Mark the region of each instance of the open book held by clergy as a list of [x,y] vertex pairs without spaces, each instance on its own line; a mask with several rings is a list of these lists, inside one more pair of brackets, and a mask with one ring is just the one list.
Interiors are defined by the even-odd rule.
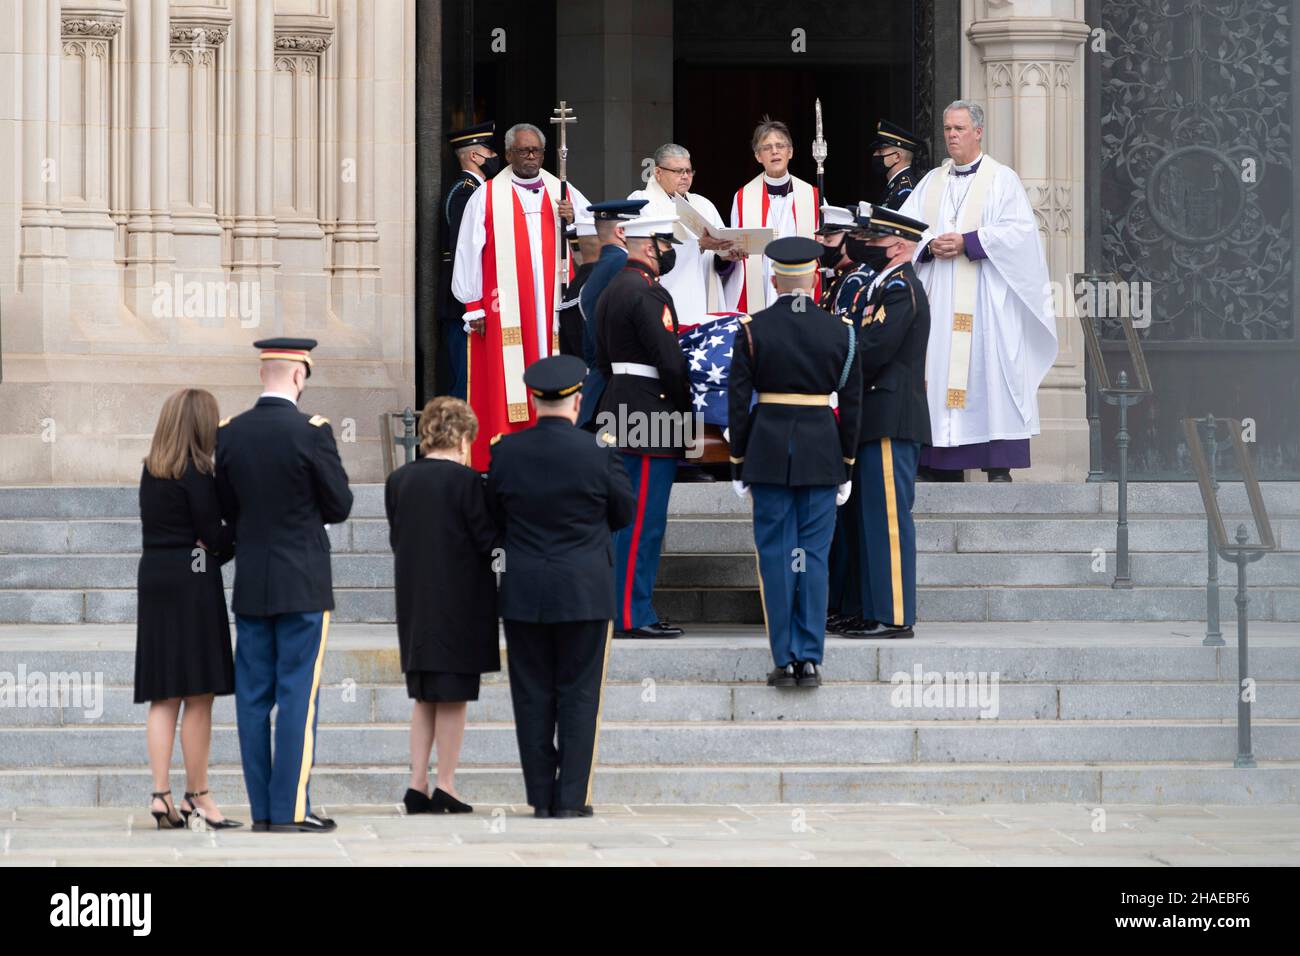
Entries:
[[685,200],[679,196],[673,196],[675,209],[681,223],[697,239],[705,235],[718,240],[734,242],[745,255],[762,255],[765,248],[775,237],[774,229],[765,227],[745,228],[731,228],[714,226],[708,222]]
[[[538,360],[559,352],[556,304],[560,297],[557,269],[556,224],[561,181],[543,169],[533,179],[522,179],[509,165],[469,198],[461,223],[452,280],[452,293],[464,304],[468,341],[468,400],[479,420],[479,433],[471,452],[471,466],[485,472],[490,461],[489,442],[495,435],[524,429],[536,420],[523,379],[524,369]],[[568,195],[575,209],[586,210],[588,200],[569,182]],[[471,323],[483,318],[482,333],[472,330]]]
[[[1028,439],[1040,432],[1037,391],[1057,355],[1056,323],[1042,243],[1027,194],[1014,170],[986,155],[980,155],[972,162],[956,166],[951,159],[927,173],[902,207],[901,213],[930,224],[915,249],[916,271],[929,297],[931,328],[926,359],[926,376],[933,454],[960,447],[966,451],[929,459],[938,468],[977,468],[1000,464],[989,458],[989,447],[1002,443],[1024,443],[1024,459],[1011,466],[1028,466]],[[955,233],[963,236],[963,251],[954,257],[936,257],[927,247],[936,237]]]

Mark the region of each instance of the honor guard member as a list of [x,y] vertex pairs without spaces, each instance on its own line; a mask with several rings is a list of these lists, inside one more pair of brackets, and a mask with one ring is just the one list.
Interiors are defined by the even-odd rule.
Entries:
[[440,279],[439,310],[446,361],[447,377],[439,379],[441,392],[465,400],[467,387],[468,345],[462,319],[464,307],[451,293],[451,281],[457,240],[465,207],[472,193],[500,170],[501,160],[491,145],[495,127],[494,122],[489,121],[478,125],[448,132],[448,141],[460,165],[460,171],[445,194],[441,212],[443,231]]
[[[823,224],[815,235],[821,244],[822,290],[822,308],[837,318],[849,321],[855,330],[867,301],[866,291],[875,275],[873,270],[849,257],[848,250],[855,245],[848,239],[849,233],[858,229],[855,211],[843,207],[823,205]],[[829,555],[829,591],[826,630],[834,634],[846,626],[863,626],[858,582],[856,502],[837,507],[834,534]]]
[[879,205],[892,210],[898,210],[914,189],[916,181],[912,168],[913,159],[923,146],[920,139],[907,130],[886,120],[879,120],[873,145],[872,164],[876,172],[883,176],[887,184]]
[[596,418],[597,432],[614,436],[638,500],[634,523],[614,535],[617,636],[637,638],[676,638],[684,631],[659,619],[651,602],[667,520],[668,502],[677,467],[689,437],[694,434],[689,417],[692,411],[688,363],[678,341],[678,321],[671,294],[658,281],[675,263],[673,224],[678,217],[649,213],[623,225],[629,261],[607,286],[597,305],[597,366],[608,380]]
[[[734,486],[740,496],[752,492],[754,537],[758,555],[761,598],[775,667],[767,679],[770,686],[820,687],[828,596],[828,558],[837,508],[850,497],[862,383],[855,348],[856,330],[850,320],[831,316],[811,299],[822,245],[805,237],[789,237],[770,242],[764,252],[772,264],[776,302],[751,316],[743,316],[733,347],[728,400]],[[832,406],[832,393],[838,393],[838,416]]]
[[[346,521],[354,499],[327,418],[298,411],[297,403],[311,373],[313,339],[275,338],[252,343],[261,351],[261,379],[265,390],[252,409],[219,423],[216,448],[215,481],[224,519],[234,527],[239,549],[232,600],[237,634],[235,665],[237,725],[243,769],[255,830],[329,832],[335,823],[311,813],[309,781],[314,760],[319,688],[333,602],[328,525]],[[270,714],[276,708],[274,751],[271,742]]]
[[583,285],[579,297],[579,309],[584,321],[583,359],[589,365],[583,388],[583,406],[580,412],[579,426],[594,431],[594,420],[607,380],[596,366],[596,309],[601,295],[612,279],[623,269],[628,257],[623,224],[636,218],[649,200],[612,200],[588,205],[587,210],[593,220],[600,247],[595,266],[590,276]]
[[565,287],[562,302],[559,308],[559,332],[560,354],[572,355],[586,361],[584,350],[584,323],[580,309],[580,293],[595,267],[600,251],[600,243],[596,233],[594,220],[581,210],[575,210],[575,222],[566,227],[565,233],[570,245],[570,255],[578,264],[573,276]]
[[916,474],[921,447],[932,440],[925,382],[926,352],[930,328],[928,298],[910,263],[912,253],[927,224],[877,205],[862,226],[868,235],[869,263],[880,272],[869,291],[869,308],[857,332],[863,385],[860,435],[854,479],[858,512],[860,586],[866,626],[843,629],[845,637],[912,638],[916,599],[916,547],[912,512]]
[[492,439],[488,484],[489,502],[503,531],[504,560],[498,602],[506,639],[509,681],[527,799],[537,817],[590,816],[601,702],[615,608],[610,534],[633,520],[636,501],[620,457],[610,444],[575,426],[586,366],[574,356],[544,357],[524,370],[524,380],[537,410],[537,423],[528,429]]

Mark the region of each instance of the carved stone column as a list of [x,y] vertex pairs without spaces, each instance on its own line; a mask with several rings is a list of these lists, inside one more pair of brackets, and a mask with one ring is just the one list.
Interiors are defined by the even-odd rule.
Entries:
[[1085,247],[1084,212],[1084,97],[1082,46],[1089,29],[1082,19],[1083,0],[975,0],[963,7],[975,16],[965,33],[971,45],[966,58],[968,83],[964,96],[982,102],[986,109],[985,151],[1017,171],[1029,196],[1045,248],[1050,280],[1057,291],[1059,355],[1038,392],[1043,435],[1034,440],[1032,477],[1042,480],[1082,480],[1088,469],[1088,441],[1084,388],[1084,348],[1076,318],[1066,312],[1064,292],[1072,272],[1082,271]]

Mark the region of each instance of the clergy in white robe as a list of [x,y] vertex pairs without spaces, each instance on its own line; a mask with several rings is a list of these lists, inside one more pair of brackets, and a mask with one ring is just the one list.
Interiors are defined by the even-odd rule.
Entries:
[[[792,136],[784,123],[764,117],[756,129],[751,143],[755,158],[763,167],[763,171],[734,194],[730,221],[733,228],[771,227],[774,231],[773,240],[796,235],[812,239],[818,226],[818,213],[821,201],[816,187],[792,175],[788,167],[793,154]],[[765,255],[757,254],[743,259],[734,268],[737,291],[736,310],[753,313],[774,302],[777,294],[771,284],[772,269],[770,260]],[[820,275],[812,296],[816,302],[820,295]]]
[[464,320],[469,340],[468,400],[479,420],[479,432],[471,452],[471,465],[482,472],[488,468],[490,438],[525,428],[535,422],[535,412],[523,381],[523,370],[537,360],[559,352],[556,304],[560,297],[557,269],[556,216],[572,221],[574,207],[586,210],[589,201],[569,182],[567,199],[560,201],[560,181],[541,168],[546,140],[539,129],[520,123],[505,133],[506,158],[510,165],[472,194],[463,213],[453,269],[452,292],[465,306]]
[[[675,265],[668,275],[661,277],[660,284],[671,293],[680,322],[684,325],[695,325],[707,320],[705,314],[730,311],[734,305],[739,286],[738,271],[718,255],[730,247],[730,243],[706,236],[697,237],[678,221],[674,226],[674,234],[678,241]],[[634,191],[627,198],[631,200],[645,199],[656,215],[676,215],[674,196],[682,197],[712,227],[721,228],[725,225],[713,203],[701,194],[689,192],[695,173],[689,151],[680,145],[668,143],[658,148],[654,155],[654,174],[648,181],[645,189]],[[734,277],[730,283],[724,282],[724,273]]]
[[957,101],[944,112],[944,130],[950,158],[923,178],[901,209],[903,214],[930,224],[915,251],[916,271],[929,297],[931,326],[926,362],[926,377],[933,445],[922,453],[921,465],[938,470],[984,469],[992,480],[1010,480],[1010,469],[1029,467],[1029,438],[1040,433],[1037,390],[1057,356],[1056,323],[1042,243],[1026,192],[1014,170],[982,153],[983,111],[977,104]]

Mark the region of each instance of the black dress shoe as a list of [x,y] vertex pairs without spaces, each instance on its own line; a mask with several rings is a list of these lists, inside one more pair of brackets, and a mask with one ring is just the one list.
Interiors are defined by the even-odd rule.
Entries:
[[797,679],[795,665],[793,663],[782,666],[775,667],[769,674],[767,680],[767,685],[777,687],[791,687],[796,685]]
[[473,807],[461,801],[439,788],[435,789],[430,799],[430,807],[429,812],[436,813],[473,813]]
[[985,469],[989,482],[1012,482],[1012,477],[1009,468],[993,468],[989,469]]
[[580,808],[559,808],[552,811],[552,815],[558,819],[567,819],[583,817],[590,817],[594,815],[594,808],[590,805],[586,805]]
[[428,795],[413,788],[408,788],[403,799],[404,806],[408,815],[431,812],[431,801]]
[[909,639],[914,636],[912,627],[890,625],[873,622],[874,627],[844,633],[845,637],[887,639]]
[[301,821],[281,823],[270,823],[269,828],[270,832],[305,832],[326,833],[334,831],[337,825],[332,819],[320,817],[313,814],[309,814]]
[[828,633],[837,633],[849,618],[839,613],[830,613],[827,618],[825,629]]
[[676,633],[670,628],[668,632],[661,630],[655,625],[648,625],[642,627],[630,629],[615,631],[614,636],[618,638],[643,639],[669,639],[677,637],[683,631],[676,629]]
[[814,662],[806,661],[799,664],[796,670],[797,676],[797,686],[814,688],[821,686],[821,679],[818,667]]
[[554,815],[550,807],[535,807],[533,811],[533,816],[536,818],[550,818]]
[[268,832],[270,828],[270,822],[265,820],[258,821],[254,821],[251,828],[253,832]]
[[680,636],[684,634],[684,629],[680,627],[672,625],[666,621],[662,620],[648,626],[653,630],[659,633],[661,637],[672,638]]
[[877,621],[871,620],[865,620],[861,618],[855,618],[844,623],[838,632],[842,637],[851,638],[859,638],[864,636],[879,626]]

